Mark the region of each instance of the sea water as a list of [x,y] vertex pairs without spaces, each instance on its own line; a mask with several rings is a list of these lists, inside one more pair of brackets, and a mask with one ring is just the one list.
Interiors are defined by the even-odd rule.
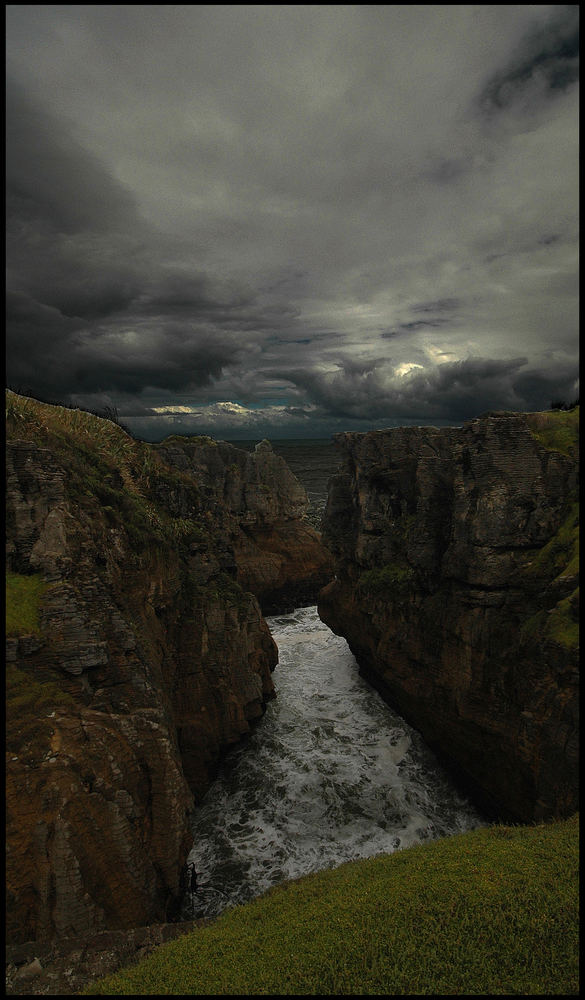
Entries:
[[[309,503],[306,519],[319,530],[327,498],[327,486],[329,478],[338,471],[340,464],[340,456],[331,439],[288,439],[271,441],[273,451],[282,457],[306,490]],[[249,450],[253,450],[258,441],[254,440],[231,441],[234,446]]]
[[188,860],[197,872],[197,892],[186,895],[184,917],[215,916],[227,906],[250,900],[283,881],[349,861],[399,849],[483,825],[484,819],[454,786],[421,738],[362,678],[347,643],[320,621],[315,606],[266,619],[280,651],[274,678],[277,695],[247,741],[228,755],[193,819],[194,846]]

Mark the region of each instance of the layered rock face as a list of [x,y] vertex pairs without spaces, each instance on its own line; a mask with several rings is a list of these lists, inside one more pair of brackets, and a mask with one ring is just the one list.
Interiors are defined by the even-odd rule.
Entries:
[[306,492],[281,457],[274,453],[268,440],[261,442],[251,454],[224,442],[213,442],[203,439],[193,444],[184,441],[178,445],[168,438],[157,450],[158,455],[171,467],[194,477],[198,483],[208,509],[221,524],[223,534],[230,539],[233,569],[238,583],[257,597],[264,613],[273,613],[315,601],[319,590],[332,578],[332,561],[317,532],[303,519],[308,506]]
[[[270,588],[287,590],[286,561],[307,544],[305,588],[321,586],[328,558],[314,532],[309,538],[301,517],[307,505],[305,492],[267,444],[251,455],[209,439],[170,439],[158,447],[135,442],[112,422],[7,394],[7,940],[47,940],[101,930],[131,927],[171,918],[180,895],[180,875],[191,844],[189,812],[207,788],[221,753],[246,733],[274,693],[271,675],[278,654],[253,590],[269,598]],[[256,535],[281,539],[282,559],[255,576],[253,562],[262,570],[261,543],[254,548]]]
[[319,595],[319,614],[335,632],[346,637],[364,673],[454,770],[485,809],[496,815],[522,821],[568,815],[577,808],[578,726],[577,412],[569,413],[493,414],[456,428],[404,428],[335,437],[344,459],[343,471],[332,480],[322,536],[336,558],[336,579]]

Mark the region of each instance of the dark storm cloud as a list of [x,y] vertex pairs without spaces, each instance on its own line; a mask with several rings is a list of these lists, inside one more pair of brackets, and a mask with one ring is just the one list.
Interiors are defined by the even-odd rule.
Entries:
[[184,316],[196,317],[199,322],[206,322],[223,329],[256,332],[284,328],[298,316],[299,309],[286,302],[278,301],[260,303],[257,295],[249,288],[242,288],[228,282],[214,283],[204,274],[193,274],[183,269],[176,268],[159,275],[154,276],[148,289],[141,297],[139,304],[140,311],[153,315]]
[[463,421],[490,409],[527,410],[548,408],[557,391],[563,399],[573,400],[575,396],[575,371],[567,366],[552,365],[548,373],[526,369],[528,359],[522,357],[504,360],[474,358],[441,364],[431,371],[420,371],[415,368],[406,376],[397,376],[375,367],[344,366],[333,374],[297,372],[290,376],[294,381],[304,385],[323,412],[336,417],[370,423],[384,419],[393,422],[414,418],[423,421]]
[[67,234],[94,232],[107,233],[122,231],[138,222],[133,196],[110,177],[98,161],[75,140],[59,118],[34,104],[15,81],[8,76],[6,90],[6,175],[8,219],[19,220],[22,227]]
[[117,391],[139,394],[147,386],[176,391],[209,385],[249,347],[245,335],[284,326],[293,321],[299,310],[281,300],[260,304],[254,291],[158,260],[152,250],[153,235],[141,219],[132,196],[68,132],[66,122],[34,105],[11,81],[7,88],[7,254],[8,258],[7,377],[10,384],[49,398]]
[[430,419],[464,421],[489,410],[531,411],[548,408],[557,390],[566,401],[575,399],[575,369],[564,365],[553,364],[547,373],[527,369],[527,358],[504,360],[471,358],[464,361],[447,363],[438,366],[431,376],[414,373],[408,383],[406,395],[406,408],[418,406],[421,413],[426,413]]
[[145,386],[179,390],[209,385],[213,379],[217,379],[233,357],[234,347],[228,339],[221,340],[215,335],[207,338],[180,324],[168,324],[154,335],[129,333],[125,338],[116,332],[86,339],[77,353],[77,384],[81,392],[118,389],[139,394]]
[[52,307],[38,302],[23,294],[8,291],[6,298],[6,327],[7,383],[17,391],[53,399],[69,392],[71,383],[71,369],[67,359],[79,327],[78,323],[69,319]]
[[65,316],[59,310],[36,301],[20,293],[10,293],[7,297],[7,376],[9,385],[48,398],[60,397],[69,400],[69,396],[116,391],[140,394],[146,386],[180,390],[207,385],[221,376],[222,369],[233,361],[238,349],[229,336],[220,336],[214,331],[204,334],[188,325],[167,322],[162,328],[134,330],[91,326]]
[[[140,289],[136,266],[128,260],[139,255],[141,228],[133,198],[107,171],[72,138],[59,118],[34,105],[12,81],[8,80],[6,110],[7,134],[7,253],[9,289],[30,298],[32,315],[33,304],[52,307],[63,318],[61,329],[64,336],[72,329],[68,318],[88,319],[102,318],[127,308]],[[37,335],[42,346],[48,340],[41,327]],[[51,326],[54,335],[59,321],[54,314]]]
[[392,328],[381,332],[381,338],[386,339],[392,339],[413,333],[417,331],[436,329],[447,326],[453,329],[456,324],[456,313],[461,303],[459,299],[453,298],[445,298],[432,301],[427,301],[411,304],[409,311],[415,318],[404,321]]
[[453,312],[457,309],[460,304],[460,300],[456,298],[445,298],[432,301],[417,303],[413,304],[411,308],[414,313],[425,314]]
[[559,5],[555,14],[549,21],[523,39],[512,63],[489,82],[482,95],[481,102],[486,110],[503,109],[525,95],[530,85],[538,84],[540,91],[550,95],[564,91],[579,79],[579,5]]
[[224,5],[9,5],[7,9],[7,151],[8,375],[13,384],[84,406],[114,405],[151,434],[169,426],[218,433],[271,428],[284,437],[311,423],[316,432],[399,421],[457,420],[482,408],[533,408],[573,392],[577,361],[577,133],[575,7],[503,5],[315,5],[311,7]]
[[425,320],[415,320],[402,323],[392,330],[382,332],[381,336],[386,339],[391,339],[395,337],[414,332],[418,330],[438,328],[443,326],[448,322],[443,318],[437,318]]

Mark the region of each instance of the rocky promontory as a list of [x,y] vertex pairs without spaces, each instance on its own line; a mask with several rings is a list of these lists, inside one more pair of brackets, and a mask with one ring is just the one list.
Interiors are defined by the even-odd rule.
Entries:
[[422,735],[489,813],[522,822],[572,814],[578,806],[578,409],[529,414],[495,413],[472,421],[459,428],[415,427],[335,435],[343,460],[342,471],[331,481],[322,537],[336,558],[336,578],[319,596],[319,615],[336,633],[345,636],[365,675]]
[[113,421],[7,392],[7,941],[45,941],[172,920],[181,896],[181,874],[191,843],[189,812],[204,793],[225,750],[247,733],[274,693],[271,674],[278,654],[259,605],[275,608],[315,594],[330,577],[330,559],[317,534],[302,519],[308,503],[303,489],[265,441],[252,454],[208,438],[170,438],[158,446],[136,441]]

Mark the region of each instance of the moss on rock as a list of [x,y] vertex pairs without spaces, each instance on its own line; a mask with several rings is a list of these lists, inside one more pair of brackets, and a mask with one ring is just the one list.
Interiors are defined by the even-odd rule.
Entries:
[[42,598],[48,586],[41,574],[23,575],[7,572],[6,577],[6,627],[7,635],[22,635],[39,634],[40,630],[39,614]]

